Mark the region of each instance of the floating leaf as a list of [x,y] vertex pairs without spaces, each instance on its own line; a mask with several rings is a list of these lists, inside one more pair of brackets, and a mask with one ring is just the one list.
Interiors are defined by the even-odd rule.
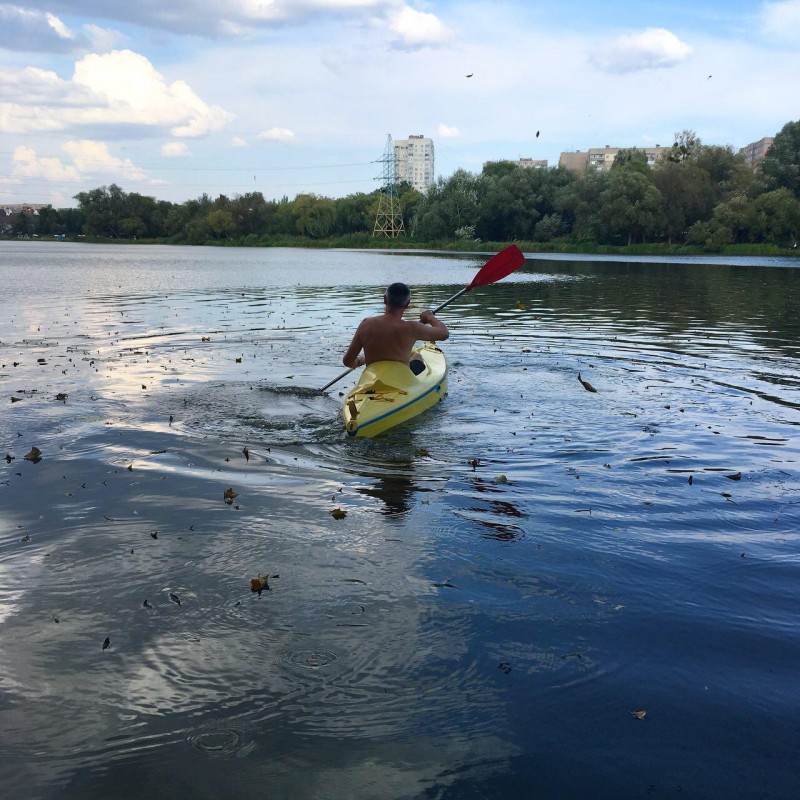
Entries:
[[234,498],[238,497],[238,493],[235,492],[232,487],[228,487],[223,494],[225,502],[230,505],[232,504]]
[[33,463],[38,463],[41,459],[41,452],[38,448],[34,446],[24,457],[25,460],[29,460]]
[[106,637],[104,641],[102,646],[102,650],[104,650],[111,646],[111,641],[109,637]]
[[335,519],[339,520],[345,517],[347,512],[339,507],[338,507],[330,511],[331,516]]
[[259,574],[258,576],[250,580],[251,591],[260,593],[265,590],[267,591],[272,590],[268,582],[270,577],[277,578],[277,575]]
[[500,475],[494,479],[494,483],[499,484],[507,484],[508,482],[506,475],[502,474]]
[[634,711],[630,712],[633,717],[637,719],[641,720],[645,719],[647,712],[644,710],[640,710],[638,711]]
[[517,301],[516,308],[523,311],[527,308],[525,304],[521,301]]

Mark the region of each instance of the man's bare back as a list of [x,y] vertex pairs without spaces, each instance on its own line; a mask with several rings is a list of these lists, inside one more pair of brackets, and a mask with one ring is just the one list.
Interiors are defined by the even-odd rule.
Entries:
[[[432,311],[424,311],[420,316],[420,321],[407,321],[402,318],[409,301],[408,289],[402,284],[392,284],[384,298],[385,310],[382,315],[366,318],[359,324],[352,341],[343,358],[343,363],[350,368],[383,360],[397,361],[408,364],[411,358],[413,345],[419,340],[428,341],[442,341],[448,338],[449,332],[445,324],[436,318]],[[405,287],[406,299],[402,306],[391,305],[392,297],[390,293],[395,286]],[[394,298],[395,303],[402,302],[403,295],[399,294],[400,299]],[[359,355],[363,349],[363,356]]]

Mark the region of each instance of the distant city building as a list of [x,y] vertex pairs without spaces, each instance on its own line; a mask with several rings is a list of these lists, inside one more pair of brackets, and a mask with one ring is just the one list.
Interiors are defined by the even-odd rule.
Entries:
[[749,144],[739,150],[739,154],[743,155],[748,165],[752,168],[757,167],[764,159],[767,152],[774,142],[774,137],[765,137],[760,140]]
[[38,204],[25,203],[21,204],[12,204],[0,206],[0,212],[3,212],[7,216],[12,216],[21,212],[29,214],[37,215],[41,209],[45,208],[47,204]]
[[396,168],[396,178],[398,182],[407,181],[418,191],[424,193],[431,187],[434,181],[434,145],[432,139],[419,135],[411,135],[406,139],[394,140],[394,148]]
[[[587,151],[561,152],[558,165],[574,172],[583,172],[590,168],[596,171],[609,171],[621,148],[607,146],[603,148],[591,148]],[[655,147],[635,148],[644,152],[648,165],[652,167],[661,156],[668,152],[671,148],[656,145]]]

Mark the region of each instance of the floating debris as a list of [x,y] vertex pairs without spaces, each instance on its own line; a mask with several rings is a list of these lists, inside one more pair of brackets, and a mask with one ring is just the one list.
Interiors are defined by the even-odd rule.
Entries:
[[741,480],[742,476],[742,472],[738,472],[733,474],[727,475],[725,475],[725,477],[731,480],[737,481]]
[[640,710],[638,711],[634,711],[630,712],[633,717],[639,720],[642,720],[646,718],[647,712],[644,710]]
[[24,459],[32,462],[33,463],[38,463],[41,459],[41,453],[40,449],[34,446],[24,457]]
[[507,476],[505,474],[501,474],[495,478],[493,482],[497,484],[507,484],[508,482]]
[[498,669],[500,669],[504,674],[508,675],[513,670],[508,662],[500,662],[498,665]]
[[56,401],[66,402],[68,395],[69,394],[60,392],[55,397]]
[[152,606],[146,598],[143,603],[143,607],[148,609],[152,609]]
[[257,577],[250,579],[251,591],[256,592],[260,595],[262,591],[270,591],[269,580],[271,578],[275,579],[279,578],[279,574],[271,574],[266,573],[264,574],[259,574]]
[[158,532],[159,531],[155,530],[150,533],[150,534],[153,539],[157,539],[158,537]]
[[223,494],[225,502],[229,505],[231,505],[233,501],[238,495],[238,493],[234,491],[233,487],[228,487]]
[[247,446],[245,446],[242,451],[246,459],[246,462],[249,463],[249,456],[250,458],[249,450]]
[[109,637],[106,637],[104,641],[102,646],[102,650],[104,650],[111,646],[111,641]]
[[344,518],[347,512],[339,507],[338,507],[330,511],[331,516],[335,519],[339,520]]
[[177,594],[171,593],[169,595],[169,599],[173,602],[181,606],[181,602],[180,598]]
[[578,373],[578,379],[579,381],[587,391],[595,393],[597,392],[597,389],[592,386],[589,382],[582,379],[581,375],[582,374]]

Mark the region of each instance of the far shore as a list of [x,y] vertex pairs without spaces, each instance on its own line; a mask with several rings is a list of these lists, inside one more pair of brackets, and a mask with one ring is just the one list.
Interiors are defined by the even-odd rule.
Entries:
[[[660,242],[618,245],[583,242],[552,241],[546,242],[519,241],[511,242],[487,242],[468,240],[424,242],[405,237],[392,239],[373,237],[368,234],[319,239],[282,236],[247,237],[239,239],[209,239],[200,246],[231,247],[285,247],[315,249],[355,249],[472,252],[495,252],[513,243],[527,253],[557,253],[567,255],[630,255],[679,256],[702,255],[800,257],[800,247],[788,248],[766,243],[750,244],[731,244],[715,249],[704,246]],[[51,237],[0,237],[0,241],[47,242],[96,244],[198,246],[174,239],[131,239],[70,236],[62,239]]]

